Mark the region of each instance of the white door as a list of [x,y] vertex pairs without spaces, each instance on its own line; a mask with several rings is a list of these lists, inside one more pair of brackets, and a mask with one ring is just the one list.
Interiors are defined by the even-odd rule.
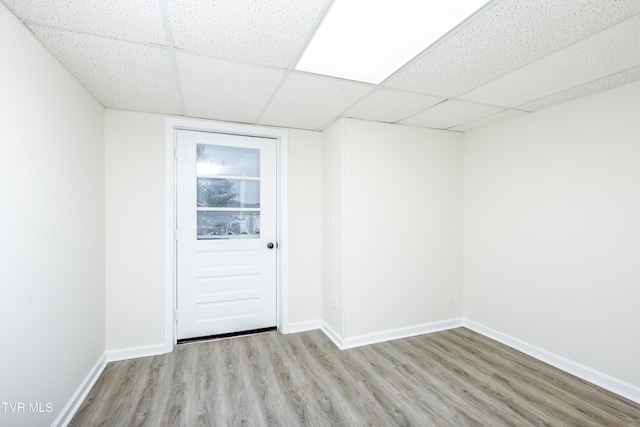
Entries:
[[176,135],[177,159],[177,339],[183,339],[272,327],[276,326],[276,247],[276,140],[272,139],[207,132],[179,130]]

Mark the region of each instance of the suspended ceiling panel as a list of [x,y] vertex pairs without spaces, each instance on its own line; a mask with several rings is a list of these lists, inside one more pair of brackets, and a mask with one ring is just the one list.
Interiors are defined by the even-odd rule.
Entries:
[[578,85],[584,84],[615,73],[621,68],[626,69],[640,65],[640,49],[636,48],[640,37],[640,15],[559,51],[478,88],[460,97],[461,99],[511,107],[515,107],[535,99],[561,92]]
[[270,97],[285,75],[285,71],[275,68],[261,67],[219,60],[208,57],[178,52],[177,59],[180,80],[184,98],[186,115],[194,117],[214,117],[220,120],[251,123],[257,120]]
[[617,2],[584,0],[552,1],[511,0],[491,3],[484,12],[424,53],[421,57],[391,78],[384,86],[449,97],[454,97],[539,59],[613,24],[640,12],[640,1],[632,0]]
[[477,104],[455,100],[448,100],[410,118],[401,121],[400,124],[440,129],[446,129],[476,120],[496,113],[503,109],[498,107]]
[[380,88],[347,110],[344,115],[347,117],[357,118],[365,120],[393,123],[414,115],[432,106],[445,100],[445,98],[419,94],[397,90],[384,88]]
[[503,110],[485,117],[456,126],[449,128],[449,130],[463,132],[479,128],[503,121],[518,117],[519,117],[528,113],[525,111],[520,110],[506,109],[508,110]]
[[175,48],[207,54],[218,58],[253,64],[271,65],[283,68],[287,68],[305,46],[305,42],[327,1],[321,0],[284,0],[266,1],[244,0],[220,0],[214,1],[192,0],[175,0],[167,2],[168,13]]
[[54,27],[63,28],[76,31],[139,42],[145,42],[166,45],[166,38],[158,0],[115,0],[107,1],[85,0],[57,0],[53,1],[33,0],[4,0],[21,19]]
[[371,91],[375,86],[361,83],[298,72],[290,74],[286,81],[279,90],[259,122],[263,124],[317,130],[324,128],[335,119],[337,110],[341,112]]
[[[135,0],[0,0],[0,8],[7,6],[98,101],[109,108],[151,112],[315,130],[320,130],[339,118],[346,117],[415,126],[466,131],[640,79],[640,0],[582,0],[562,1],[492,0],[377,86],[295,71],[295,67],[331,7],[333,0]],[[359,31],[358,22],[354,22],[353,31]]]
[[182,114],[182,110],[170,54],[167,50],[111,39],[35,25],[31,28],[44,44],[60,61],[105,107],[127,110],[174,114]]
[[591,94],[610,89],[639,80],[640,80],[640,67],[636,67],[581,85],[572,88],[522,105],[518,108],[528,111],[536,111],[561,103],[565,102]]

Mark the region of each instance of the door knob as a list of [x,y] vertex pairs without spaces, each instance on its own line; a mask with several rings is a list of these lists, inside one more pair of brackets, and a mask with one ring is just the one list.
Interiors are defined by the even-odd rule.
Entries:
[[267,248],[269,249],[273,249],[274,247],[274,243],[270,242],[268,243],[267,244]]

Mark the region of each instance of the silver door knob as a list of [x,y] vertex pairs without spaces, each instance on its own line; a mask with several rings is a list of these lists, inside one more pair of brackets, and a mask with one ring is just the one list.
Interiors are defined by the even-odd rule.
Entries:
[[274,243],[270,242],[268,243],[267,244],[267,248],[269,249],[273,249],[274,247]]

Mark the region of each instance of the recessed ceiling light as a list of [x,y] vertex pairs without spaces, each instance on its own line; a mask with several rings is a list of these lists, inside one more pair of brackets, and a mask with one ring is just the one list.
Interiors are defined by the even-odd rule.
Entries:
[[488,0],[336,0],[296,67],[297,70],[332,76],[347,79],[377,84],[381,82],[427,47],[447,33],[484,5]]

